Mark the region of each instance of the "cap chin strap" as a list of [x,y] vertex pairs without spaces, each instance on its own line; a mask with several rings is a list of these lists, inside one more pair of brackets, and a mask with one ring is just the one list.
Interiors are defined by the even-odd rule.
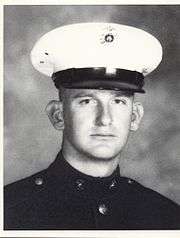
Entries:
[[73,68],[57,72],[52,75],[52,78],[57,89],[61,86],[61,87],[70,88],[82,88],[86,89],[90,88],[99,89],[105,89],[120,90],[136,92],[143,93],[145,92],[142,88],[144,84],[144,76],[140,73],[136,71],[132,71],[121,69],[117,69],[111,72],[107,71],[106,68],[101,67],[99,68]]

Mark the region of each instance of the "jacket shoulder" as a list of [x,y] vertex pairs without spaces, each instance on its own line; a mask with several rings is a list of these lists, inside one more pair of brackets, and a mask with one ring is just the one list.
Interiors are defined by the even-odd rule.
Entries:
[[9,208],[12,207],[29,199],[35,194],[45,189],[46,188],[47,174],[47,169],[43,170],[30,176],[20,180],[7,185],[4,188],[4,200],[5,208]]
[[180,205],[156,191],[152,190],[152,189],[147,187],[132,179],[131,179],[124,177],[129,188],[129,191],[134,192],[132,193],[136,194],[137,199],[143,200],[144,203],[150,203],[152,206],[159,207],[159,209],[164,208],[165,208],[165,206],[167,211],[167,207],[171,208],[180,214]]
[[171,200],[158,192],[144,186],[132,179],[124,178],[124,184],[126,184],[124,199],[126,206],[129,211],[131,215],[130,220],[132,216],[136,219],[137,225],[143,223],[143,226],[149,229],[180,229],[180,205]]

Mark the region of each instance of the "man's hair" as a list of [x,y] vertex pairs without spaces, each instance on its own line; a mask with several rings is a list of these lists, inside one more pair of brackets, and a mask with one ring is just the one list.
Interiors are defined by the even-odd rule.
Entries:
[[58,92],[59,99],[62,103],[63,95],[62,97],[63,92],[63,88],[61,87],[59,87]]

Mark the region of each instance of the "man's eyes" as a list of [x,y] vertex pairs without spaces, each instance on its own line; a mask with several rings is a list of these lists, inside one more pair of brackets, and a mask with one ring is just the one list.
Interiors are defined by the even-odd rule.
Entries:
[[[85,98],[79,101],[80,106],[81,105],[94,104],[96,104],[96,100],[95,100],[91,98]],[[126,105],[127,104],[127,100],[124,98],[116,98],[111,100],[111,104],[117,104]]]
[[90,98],[86,98],[81,100],[80,99],[79,104],[84,105],[86,105],[94,102],[94,100]]
[[118,99],[114,99],[113,102],[113,103],[117,104],[121,104],[126,105],[127,104],[127,100],[122,98],[116,98]]

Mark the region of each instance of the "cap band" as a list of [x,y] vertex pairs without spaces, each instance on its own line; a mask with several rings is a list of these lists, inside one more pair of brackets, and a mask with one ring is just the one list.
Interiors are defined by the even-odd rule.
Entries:
[[104,67],[99,67],[101,68],[73,68],[53,73],[52,78],[57,89],[61,86],[67,88],[88,88],[101,89],[124,90],[128,90],[128,91],[144,93],[145,92],[142,88],[144,84],[144,75],[136,71],[132,71],[121,69],[116,69],[112,73],[108,73]]

